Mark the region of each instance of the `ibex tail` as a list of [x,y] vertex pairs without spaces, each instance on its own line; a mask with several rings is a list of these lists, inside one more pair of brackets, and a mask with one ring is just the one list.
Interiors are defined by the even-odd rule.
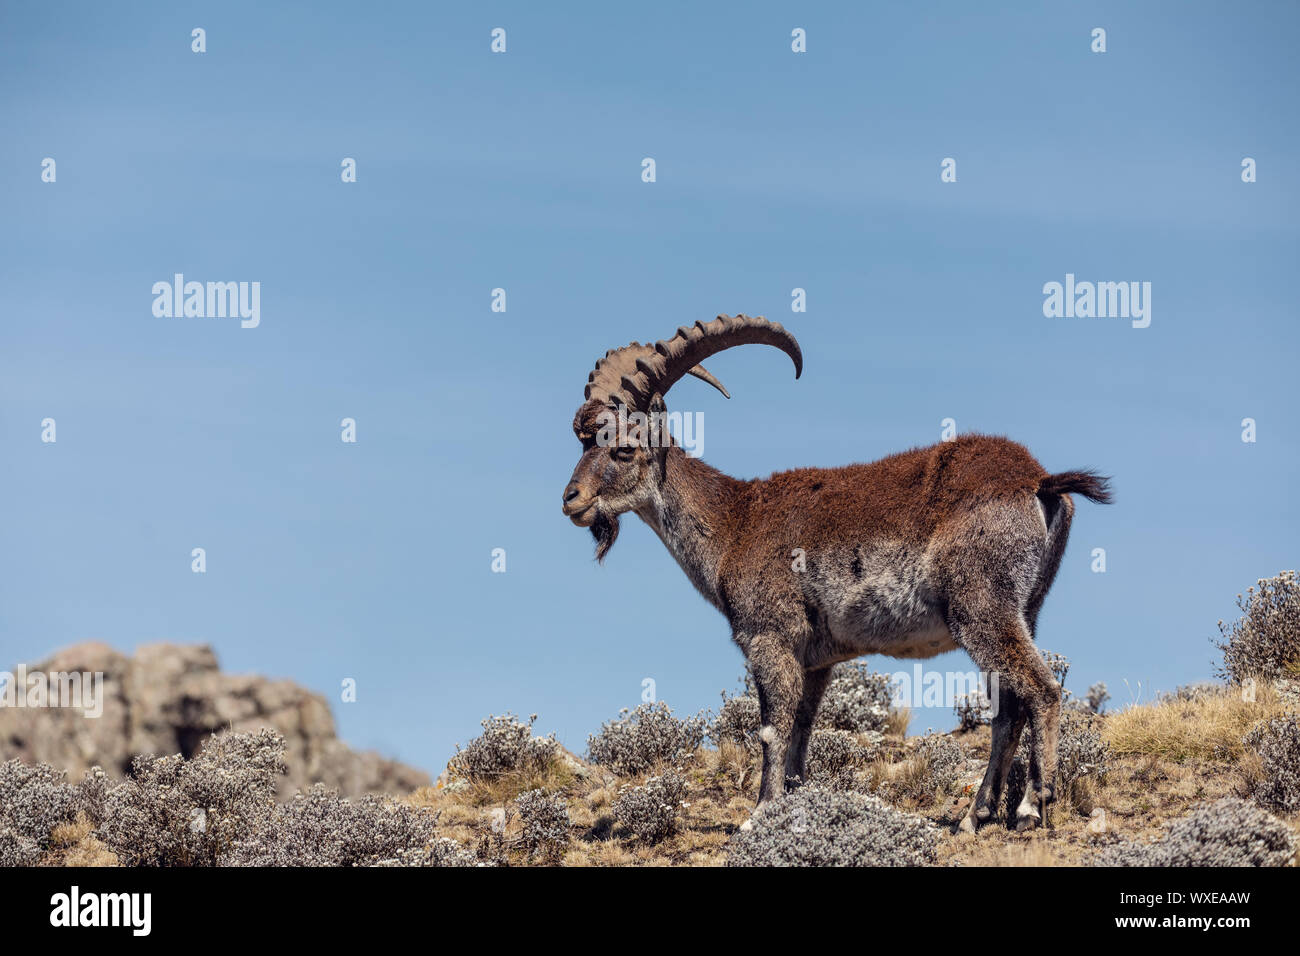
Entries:
[[1113,499],[1109,485],[1110,479],[1090,471],[1069,471],[1046,476],[1040,481],[1037,493],[1042,496],[1077,493],[1097,503],[1111,503]]

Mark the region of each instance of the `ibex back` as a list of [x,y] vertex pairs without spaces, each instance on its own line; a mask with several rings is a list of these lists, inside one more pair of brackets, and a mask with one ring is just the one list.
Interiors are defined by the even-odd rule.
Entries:
[[686,373],[728,392],[699,362],[724,349],[749,342],[772,345],[788,353],[799,376],[803,359],[796,339],[779,324],[739,315],[680,329],[671,340],[613,350],[595,365],[573,425],[584,451],[564,493],[563,511],[578,526],[591,528],[602,561],[618,535],[619,515],[633,511],[655,530],[700,593],[726,616],[757,685],[762,724],[763,767],[758,800],[760,806],[804,778],[809,737],[833,664],[867,654],[924,658],[961,647],[997,686],[990,761],[964,829],[974,829],[994,816],[1022,730],[1028,721],[1032,741],[1028,787],[1016,814],[1017,827],[1036,826],[1053,796],[1062,691],[1033,645],[1039,610],[1061,562],[1073,513],[1072,492],[1102,503],[1110,500],[1106,479],[1082,470],[1050,475],[1021,445],[999,437],[969,436],[901,453],[870,464],[792,470],[761,479],[738,481],[687,455],[666,436],[664,394]]

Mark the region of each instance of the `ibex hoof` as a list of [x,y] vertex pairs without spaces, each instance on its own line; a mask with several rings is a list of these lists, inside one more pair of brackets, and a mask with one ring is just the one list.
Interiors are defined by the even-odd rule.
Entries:
[[1040,823],[1040,819],[1037,813],[1022,813],[1017,816],[1016,827],[1016,831],[1021,832],[1031,830],[1037,828]]

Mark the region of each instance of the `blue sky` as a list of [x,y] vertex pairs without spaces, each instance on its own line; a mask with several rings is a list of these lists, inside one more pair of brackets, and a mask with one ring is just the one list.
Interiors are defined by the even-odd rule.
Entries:
[[[1105,679],[1118,702],[1210,676],[1216,622],[1255,579],[1295,565],[1300,431],[1292,405],[1297,351],[1297,8],[1290,4],[1021,4],[1014,13],[971,13],[968,4],[824,5],[324,5],[320,4],[6,4],[0,14],[0,442],[5,450],[0,488],[0,668],[82,640],[211,642],[227,670],[290,677],[329,696],[344,738],[436,771],[489,713],[532,713],[571,748],[640,695],[644,677],[679,712],[714,705],[743,669],[722,617],[698,597],[652,532],[631,517],[604,567],[594,565],[590,537],[560,515],[560,494],[579,453],[569,426],[591,364],[610,347],[669,336],[681,324],[741,310],[784,321],[804,347],[802,380],[775,349],[734,349],[709,363],[734,399],[687,379],[669,395],[669,408],[704,413],[706,460],[735,476],[867,460],[939,439],[940,420],[1021,440],[1053,472],[1088,465],[1115,476],[1116,505],[1080,503],[1069,550],[1040,622],[1039,643],[1072,659],[1072,689]],[[1044,318],[1042,286],[1069,273],[1088,280],[1152,282],[1152,321]],[[151,286],[179,272],[199,281],[260,281],[262,322],[153,316]],[[950,727],[949,711],[922,711],[913,727]],[[338,703],[342,678],[357,679],[358,702]],[[488,51],[493,27],[507,29],[507,53]],[[807,289],[807,313],[790,313],[792,288]],[[808,53],[790,52],[792,28],[807,30]],[[358,443],[340,442],[342,418],[357,420]],[[357,159],[358,182],[340,182],[342,158]],[[1092,28],[1107,29],[1107,53],[1090,52]],[[207,53],[191,53],[191,28],[207,30]],[[944,157],[957,159],[957,183],[939,182]],[[190,572],[193,547],[207,549],[207,573]],[[491,550],[506,548],[507,573],[491,573]],[[1092,548],[1106,548],[1107,573],[1090,571]],[[489,311],[494,287],[507,289],[507,312]],[[1240,181],[1245,156],[1258,161],[1258,182]],[[57,444],[40,442],[45,417],[57,420]],[[1257,419],[1258,441],[1240,441],[1244,417]],[[57,160],[57,182],[41,182],[42,158]],[[645,156],[657,160],[657,183],[640,181]],[[957,653],[930,666],[968,669]]]

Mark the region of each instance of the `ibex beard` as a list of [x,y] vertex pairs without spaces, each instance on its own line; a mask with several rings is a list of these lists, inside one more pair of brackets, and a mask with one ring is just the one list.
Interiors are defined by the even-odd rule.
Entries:
[[[1050,474],[1020,445],[1004,438],[972,435],[896,454],[870,464],[798,469],[742,482],[688,455],[649,425],[665,412],[664,394],[687,373],[728,392],[699,362],[728,347],[759,343],[783,349],[801,374],[803,353],[792,334],[760,317],[724,316],[680,330],[667,341],[612,350],[595,365],[572,426],[584,450],[564,493],[563,512],[595,537],[597,558],[603,561],[617,538],[619,516],[632,511],[654,529],[699,592],[726,616],[758,689],[763,758],[759,806],[805,779],[809,738],[833,664],[868,654],[923,659],[958,647],[998,680],[989,764],[963,829],[973,830],[994,818],[1021,733],[1028,725],[1031,757],[1026,795],[1014,812],[1018,829],[1039,825],[1053,796],[1062,691],[1034,646],[1038,614],[1063,556],[1074,508],[1071,493],[1108,503],[1108,480],[1087,470]],[[601,423],[620,408],[645,413],[613,442],[604,440]]]

